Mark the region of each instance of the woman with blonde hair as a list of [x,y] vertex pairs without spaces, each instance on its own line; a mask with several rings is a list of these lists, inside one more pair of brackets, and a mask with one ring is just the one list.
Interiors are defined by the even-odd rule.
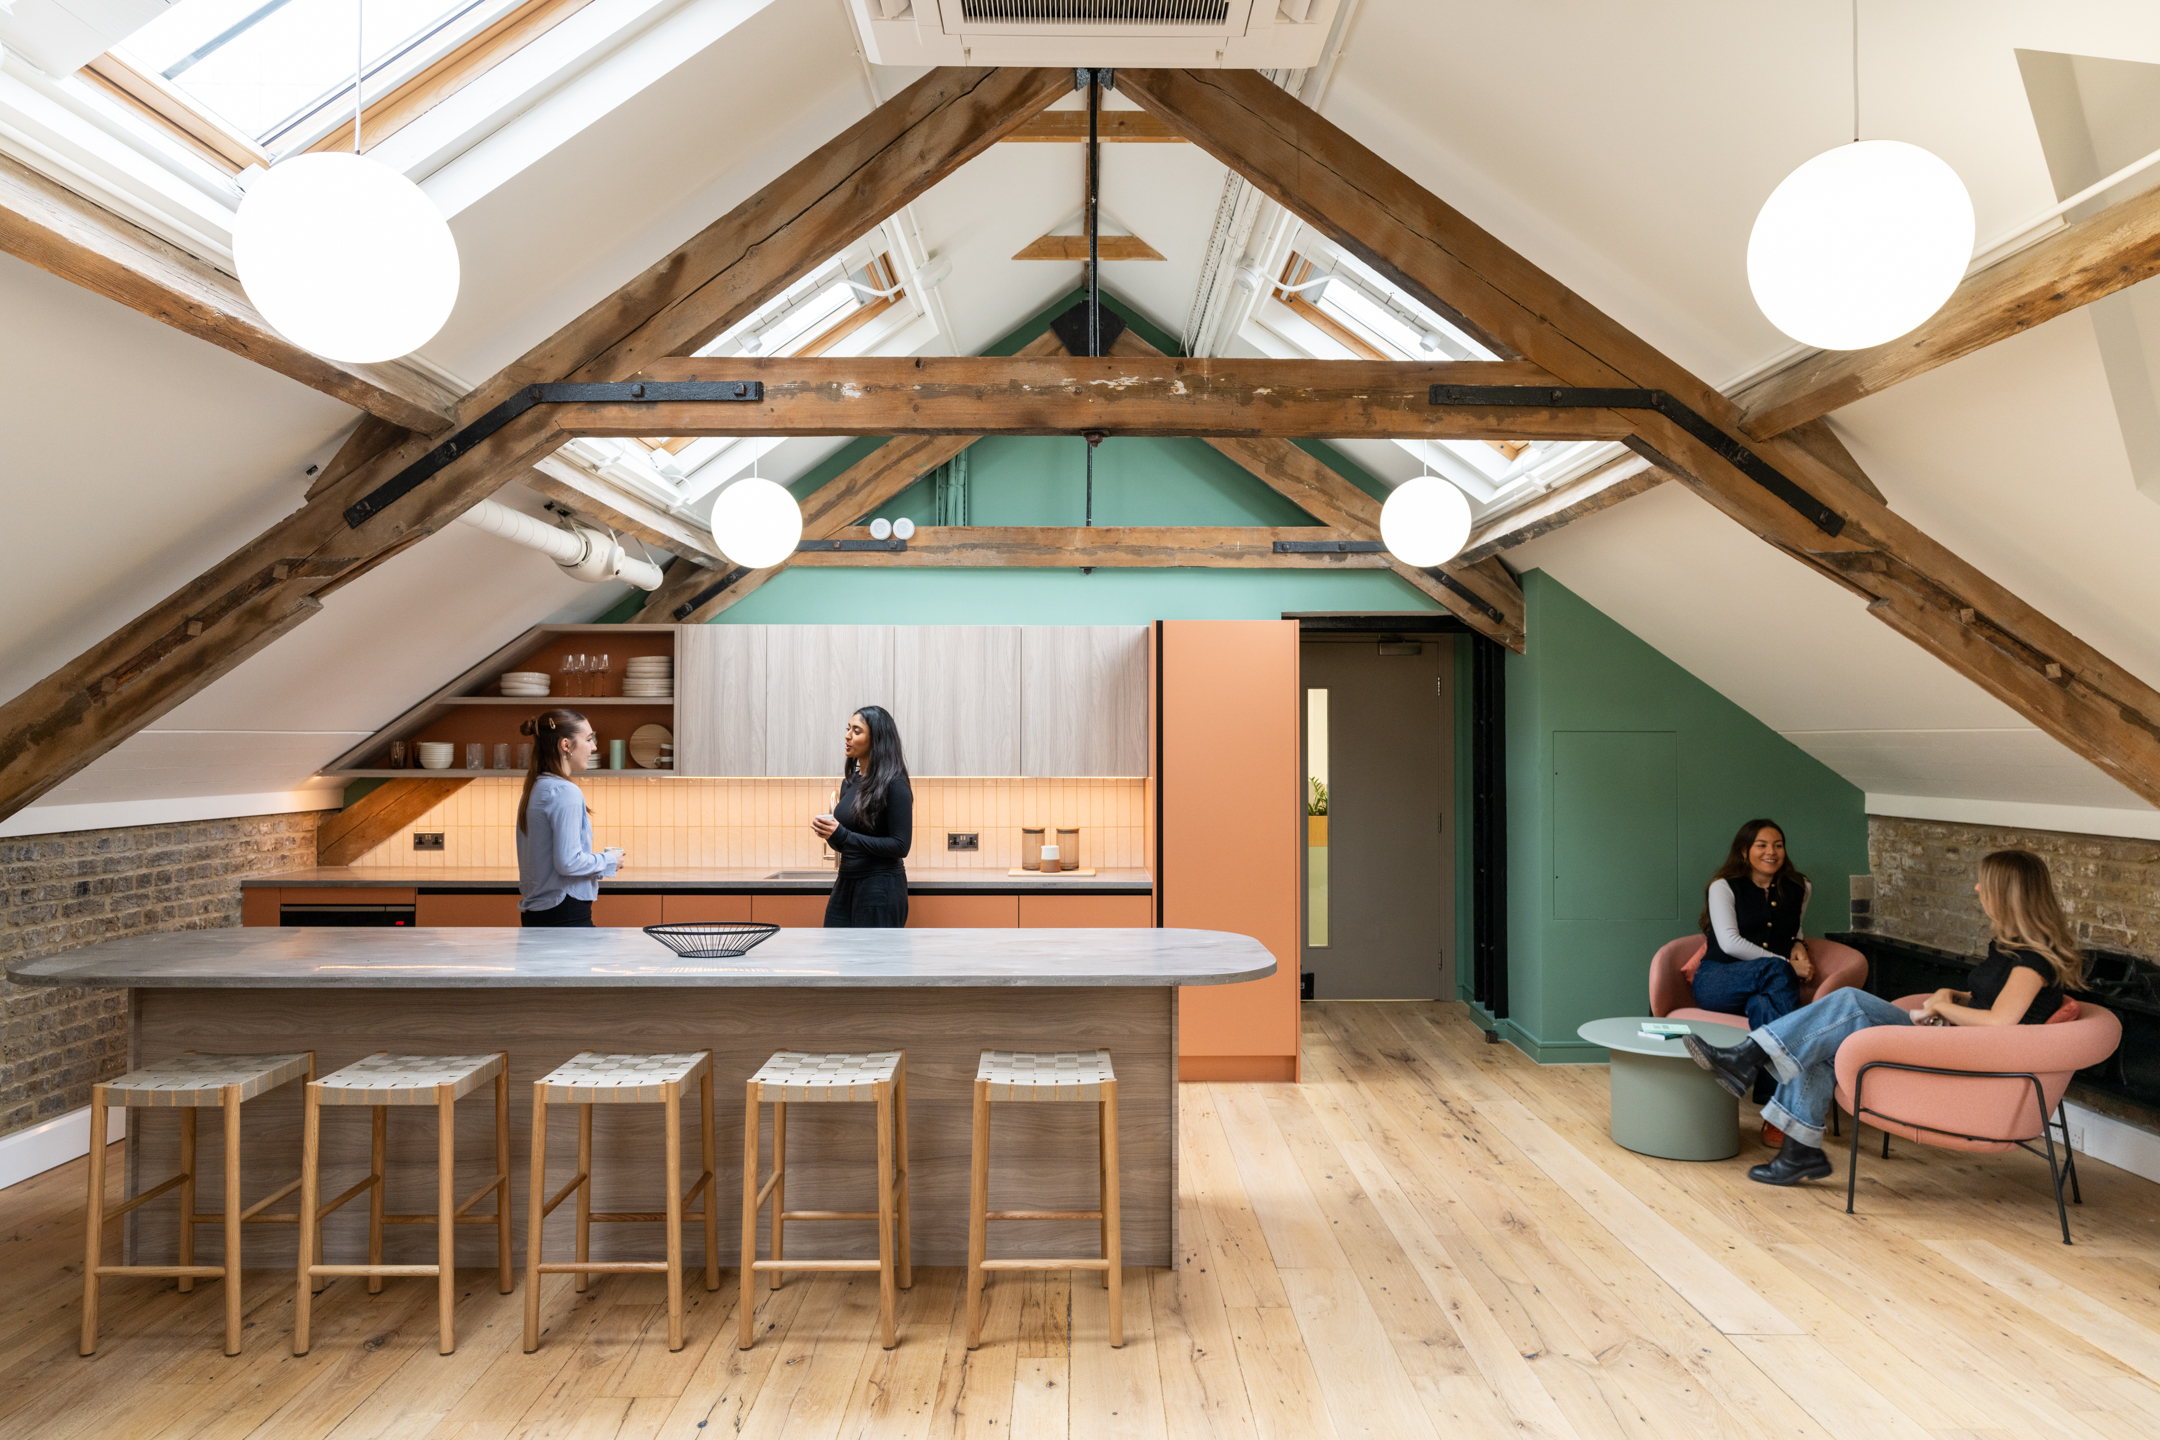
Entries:
[[1777,1157],[1748,1171],[1750,1179],[1779,1186],[1830,1175],[1833,1167],[1820,1146],[1835,1086],[1834,1061],[1839,1044],[1858,1030],[1884,1025],[1931,1024],[1982,1028],[2046,1023],[2083,979],[2083,959],[2041,858],[2025,850],[2004,850],[1983,857],[1975,889],[1993,934],[1988,954],[1972,971],[1969,991],[1938,990],[1913,1012],[1858,989],[1843,989],[1754,1030],[1736,1047],[1715,1047],[1690,1034],[1684,1041],[1695,1060],[1734,1096],[1745,1096],[1761,1072],[1774,1073],[1779,1085],[1762,1116],[1786,1135]]

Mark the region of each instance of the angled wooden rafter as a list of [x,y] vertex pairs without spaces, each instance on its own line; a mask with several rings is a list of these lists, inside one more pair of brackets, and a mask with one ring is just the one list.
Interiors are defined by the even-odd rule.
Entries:
[[329,360],[302,349],[274,331],[254,307],[235,278],[8,157],[0,155],[0,248],[35,266],[420,435],[435,436],[450,428],[456,397],[417,368],[399,361],[361,366]]
[[2129,198],[2069,226],[1965,280],[1933,317],[1910,333],[1867,350],[1816,353],[1750,386],[1734,398],[1744,411],[1741,427],[1753,439],[1765,440],[1911,378],[2160,274],[2160,187]]
[[[933,70],[454,405],[457,426],[467,425],[528,384],[544,381],[622,379],[653,359],[696,348],[920,195],[1071,88],[1070,72],[949,68]],[[0,816],[12,814],[320,609],[317,593],[440,527],[533,464],[548,426],[514,424],[470,453],[477,463],[442,472],[355,529],[344,520],[347,507],[424,454],[432,441],[416,435],[355,467],[231,556],[0,708]],[[19,235],[18,212],[0,204],[0,227]]]
[[[1277,202],[1501,353],[1539,365],[1564,385],[1664,391],[1715,428],[1721,442],[1712,444],[1667,415],[1631,410],[1632,446],[1760,537],[1868,600],[1868,611],[2007,703],[2028,720],[2147,800],[2160,804],[2160,694],[1897,515],[1811,448],[1786,439],[1748,440],[1739,407],[1264,78],[1242,71],[1120,70],[1119,90],[1201,146]],[[1750,476],[1735,457],[1751,452],[1840,517],[1834,535]]]
[[349,865],[470,783],[471,777],[417,777],[388,780],[342,810],[324,818],[317,832],[317,864],[321,866]]

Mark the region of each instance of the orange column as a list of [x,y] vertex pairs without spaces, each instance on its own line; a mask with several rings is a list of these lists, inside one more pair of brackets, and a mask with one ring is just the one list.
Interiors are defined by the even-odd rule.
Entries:
[[1163,799],[1157,879],[1164,926],[1237,932],[1259,939],[1277,959],[1276,975],[1240,985],[1184,987],[1179,1011],[1181,1080],[1295,1081],[1298,1077],[1301,790],[1298,717],[1299,631],[1295,621],[1173,621],[1162,624],[1159,783]]

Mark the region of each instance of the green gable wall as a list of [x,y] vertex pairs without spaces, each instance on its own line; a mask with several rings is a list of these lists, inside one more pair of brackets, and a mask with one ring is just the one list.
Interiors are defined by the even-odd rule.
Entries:
[[[1528,655],[1507,657],[1509,1016],[1498,1025],[1502,1035],[1541,1061],[1603,1061],[1606,1053],[1579,1040],[1576,1027],[1593,1018],[1647,1014],[1647,964],[1658,945],[1697,930],[1704,887],[1742,821],[1766,814],[1785,827],[1793,860],[1815,883],[1805,931],[1812,936],[1844,927],[1849,908],[1847,876],[1867,873],[1866,826],[1862,792],[1539,570],[1522,576],[1530,640]],[[1459,967],[1467,1000],[1470,967]]]

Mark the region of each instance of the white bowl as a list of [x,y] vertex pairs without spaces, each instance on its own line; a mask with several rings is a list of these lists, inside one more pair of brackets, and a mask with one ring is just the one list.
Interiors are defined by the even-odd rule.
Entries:
[[420,767],[432,770],[445,770],[450,768],[452,757],[445,755],[423,754],[420,758]]

